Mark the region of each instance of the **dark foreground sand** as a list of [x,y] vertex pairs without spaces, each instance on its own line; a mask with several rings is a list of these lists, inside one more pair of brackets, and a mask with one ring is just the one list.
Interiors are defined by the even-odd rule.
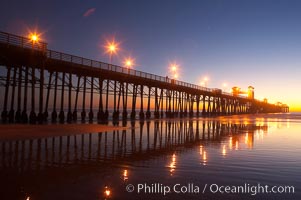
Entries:
[[39,138],[59,136],[72,135],[80,134],[95,133],[108,131],[129,129],[126,127],[120,127],[104,125],[96,124],[57,124],[35,125],[11,124],[5,125],[1,124],[0,127],[0,140],[14,140]]

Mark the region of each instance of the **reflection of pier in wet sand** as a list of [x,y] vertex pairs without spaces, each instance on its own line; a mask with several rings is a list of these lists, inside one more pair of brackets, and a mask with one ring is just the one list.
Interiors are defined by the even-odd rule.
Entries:
[[[44,168],[66,166],[70,165],[99,164],[106,161],[111,161],[111,165],[115,161],[119,161],[123,159],[136,160],[145,159],[180,149],[202,144],[204,147],[208,143],[215,144],[219,144],[224,140],[231,136],[231,143],[235,146],[241,138],[245,141],[245,135],[240,133],[246,133],[249,147],[252,147],[254,131],[262,128],[266,129],[266,127],[252,125],[221,123],[218,121],[193,121],[184,120],[182,121],[150,121],[131,124],[133,128],[120,130],[107,131],[96,133],[82,134],[51,137],[32,139],[0,141],[0,147],[1,173],[5,173],[6,169],[8,170],[17,169],[20,173],[30,170],[41,170]],[[134,127],[138,125],[138,129]]]

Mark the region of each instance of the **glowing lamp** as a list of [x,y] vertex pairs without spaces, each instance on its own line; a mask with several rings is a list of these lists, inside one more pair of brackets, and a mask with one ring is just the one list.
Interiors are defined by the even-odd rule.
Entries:
[[132,64],[132,63],[129,59],[126,63],[127,66],[131,66]]
[[171,68],[171,69],[174,73],[177,69],[176,65],[173,65]]
[[106,53],[109,53],[111,55],[117,53],[117,52],[119,49],[118,45],[120,45],[114,41],[110,41],[112,42],[107,41],[106,46],[105,44]]
[[112,45],[109,46],[109,51],[114,52],[116,51],[116,46],[112,44]]
[[38,35],[36,34],[31,34],[30,38],[33,42],[37,42],[39,39]]
[[106,198],[110,197],[111,195],[111,190],[107,187],[105,187],[105,189],[104,194]]

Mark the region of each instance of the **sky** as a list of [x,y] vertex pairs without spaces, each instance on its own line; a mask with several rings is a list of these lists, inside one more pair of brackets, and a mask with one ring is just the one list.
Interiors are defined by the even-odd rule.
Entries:
[[[255,98],[262,100],[267,97],[269,103],[281,102],[289,105],[291,111],[301,111],[301,11],[301,1],[296,0],[196,0],[81,0],[59,1],[55,0],[47,1],[41,0],[37,1],[29,0],[25,1],[5,0],[1,3],[0,12],[0,31],[12,33],[28,37],[29,32],[34,30],[42,34],[41,38],[48,43],[48,48],[54,50],[105,62],[110,62],[109,55],[104,53],[104,44],[113,38],[119,43],[120,50],[112,58],[112,64],[122,65],[124,58],[131,56],[135,61],[134,69],[164,76],[170,75],[169,67],[171,63],[177,63],[179,67],[179,80],[191,83],[198,84],[206,77],[209,79],[205,86],[212,88],[221,88],[228,91],[235,85],[245,90],[251,85],[255,88]],[[227,87],[222,86],[227,82]]]

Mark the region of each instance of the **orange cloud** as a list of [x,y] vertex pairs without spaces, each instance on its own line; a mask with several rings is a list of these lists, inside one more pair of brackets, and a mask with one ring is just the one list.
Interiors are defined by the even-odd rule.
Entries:
[[93,14],[96,10],[96,8],[91,8],[87,10],[83,15],[83,17],[87,17]]

